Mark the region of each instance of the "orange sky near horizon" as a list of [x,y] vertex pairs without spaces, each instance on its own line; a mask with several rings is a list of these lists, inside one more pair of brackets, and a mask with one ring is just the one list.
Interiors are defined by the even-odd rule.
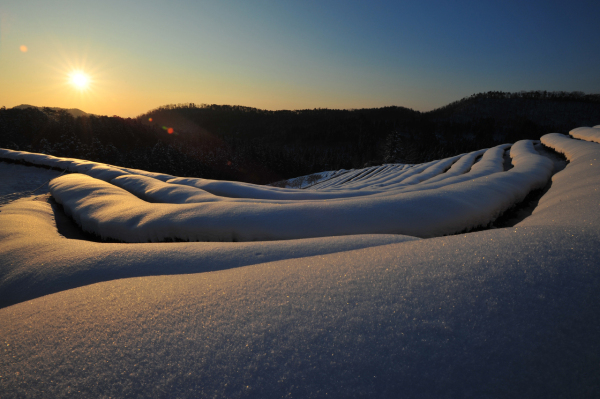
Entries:
[[[8,108],[23,104],[69,108],[77,108],[89,113],[133,117],[162,105],[176,103],[194,103],[244,105],[262,109],[350,108],[367,108],[391,105],[392,98],[369,98],[368,93],[363,96],[347,93],[340,98],[340,94],[324,90],[316,93],[289,82],[274,82],[227,77],[215,73],[198,76],[188,72],[185,76],[194,76],[185,82],[178,73],[166,79],[160,79],[161,72],[168,75],[177,70],[177,65],[170,69],[168,65],[163,65],[158,72],[146,69],[141,65],[120,65],[118,59],[107,61],[77,59],[77,51],[68,52],[41,48],[35,42],[27,46],[26,52],[20,49],[26,45],[13,46],[11,58],[3,63],[6,70],[10,72],[11,79],[2,79],[2,91],[0,103]],[[78,70],[89,76],[91,82],[88,89],[80,90],[72,84],[70,75]],[[296,94],[292,97],[288,96],[290,91]]]
[[[353,0],[344,3],[343,9],[335,2],[284,3],[272,1],[256,4],[225,0],[216,3],[188,1],[174,2],[134,0],[130,2],[79,0],[4,0],[0,6],[0,106],[12,107],[22,104],[80,109],[88,113],[134,117],[165,104],[182,103],[241,105],[263,109],[368,108],[398,105],[425,112],[481,91],[558,90],[600,93],[600,42],[596,38],[593,7],[600,11],[600,5],[549,6],[537,0],[530,5],[500,4],[475,4],[465,1],[450,5],[440,0],[419,4],[400,4],[390,1],[375,4]],[[76,87],[70,80],[75,70],[90,76],[89,88]]]

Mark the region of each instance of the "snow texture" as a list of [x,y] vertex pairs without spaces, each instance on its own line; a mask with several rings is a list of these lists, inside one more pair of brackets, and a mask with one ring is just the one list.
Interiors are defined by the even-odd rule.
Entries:
[[6,204],[23,197],[28,197],[34,194],[44,194],[48,192],[48,184],[51,179],[59,176],[61,172],[39,168],[24,168],[19,165],[11,164],[4,164],[0,181],[0,206]]
[[[0,389],[3,397],[242,397],[265,398],[296,397],[387,397],[424,398],[487,397],[498,398],[531,397],[547,398],[600,396],[600,374],[600,145],[559,134],[542,136],[541,143],[565,154],[570,164],[552,177],[552,185],[530,217],[513,227],[419,240],[392,236],[349,236],[296,240],[238,243],[158,243],[134,244],[98,243],[62,237],[56,229],[61,217],[58,208],[42,198],[25,198],[0,207],[0,294],[4,308],[0,310],[0,334],[4,351],[0,361]],[[449,185],[444,191],[492,179],[495,183],[530,184],[534,172],[546,168],[529,141],[511,146],[512,169]],[[134,196],[124,189],[87,175],[60,176],[63,193],[80,190],[67,177],[80,181],[84,192],[115,190]],[[386,165],[355,176],[354,184],[387,172],[390,179],[417,167],[427,171],[435,162],[420,166]],[[206,203],[149,203],[153,206],[185,206],[237,204],[234,197]],[[124,177],[114,178],[135,187],[146,187],[148,180]],[[354,198],[340,198],[342,202],[399,195],[383,193]]]
[[363,235],[297,240],[244,243],[175,243],[141,244],[101,243],[77,239],[67,239],[57,231],[57,223],[68,223],[60,214],[58,207],[51,207],[44,196],[39,196],[27,201],[17,201],[1,208],[0,217],[0,257],[2,265],[0,276],[0,307],[33,298],[42,295],[91,283],[125,277],[161,274],[173,274],[205,272],[299,257],[319,255],[402,242],[418,240],[414,237],[394,235]]

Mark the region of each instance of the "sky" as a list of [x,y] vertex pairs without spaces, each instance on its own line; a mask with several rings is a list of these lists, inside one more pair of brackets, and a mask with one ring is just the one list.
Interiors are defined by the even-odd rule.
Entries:
[[[596,1],[325,1],[197,1],[107,0],[101,1],[3,0],[0,4],[0,105],[8,108],[22,104],[81,109],[89,113],[134,117],[164,104],[181,103],[242,105],[264,109],[369,108],[395,105],[426,112],[480,91],[556,90],[600,93],[600,44],[597,17],[600,13],[600,2]],[[73,83],[73,73],[83,73],[83,88]]]

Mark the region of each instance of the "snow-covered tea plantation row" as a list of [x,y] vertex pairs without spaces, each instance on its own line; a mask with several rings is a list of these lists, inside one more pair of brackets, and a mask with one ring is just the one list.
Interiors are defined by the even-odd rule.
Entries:
[[[553,162],[537,152],[533,141],[520,141],[511,146],[506,145],[419,165],[387,165],[343,174],[304,190],[286,189],[233,182],[215,181],[197,178],[178,178],[105,165],[6,150],[0,156],[46,166],[63,168],[75,173],[59,177],[50,183],[50,193],[84,230],[104,238],[128,242],[152,242],[170,240],[197,241],[256,241],[366,234],[400,234],[421,237],[430,237],[456,233],[487,225],[503,212],[522,200],[530,191],[545,187],[553,171]],[[508,159],[514,167],[505,167]]]
[[[0,334],[3,351],[0,361],[0,397],[411,397],[595,397],[600,392],[600,127],[572,129],[570,136],[554,133],[543,136],[540,142],[524,141],[420,165],[389,165],[332,173],[307,189],[299,190],[163,175],[83,161],[2,149],[0,158],[60,169],[56,171],[0,162],[3,197],[14,199],[23,186],[19,178],[37,183],[50,175],[59,176],[50,182],[50,194],[25,197],[0,206]],[[512,227],[466,232],[488,225],[536,189],[547,188],[532,214]],[[569,163],[562,171],[543,145],[565,155]],[[39,170],[39,177],[31,178],[31,170]]]

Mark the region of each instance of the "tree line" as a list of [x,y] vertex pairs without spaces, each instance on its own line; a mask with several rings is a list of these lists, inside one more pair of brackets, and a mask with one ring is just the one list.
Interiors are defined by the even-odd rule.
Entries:
[[65,110],[41,109],[0,109],[0,147],[89,160],[177,175],[251,182],[262,184],[328,170],[356,168],[390,162],[419,163],[524,139],[536,139],[549,132],[567,132],[574,127],[600,124],[600,95],[592,94],[536,91],[513,93],[495,92],[479,93],[435,110],[423,113],[402,107],[345,110],[321,109],[286,111],[271,111],[241,106],[197,104],[172,104],[156,108],[135,118],[128,118],[88,115],[75,118]]

